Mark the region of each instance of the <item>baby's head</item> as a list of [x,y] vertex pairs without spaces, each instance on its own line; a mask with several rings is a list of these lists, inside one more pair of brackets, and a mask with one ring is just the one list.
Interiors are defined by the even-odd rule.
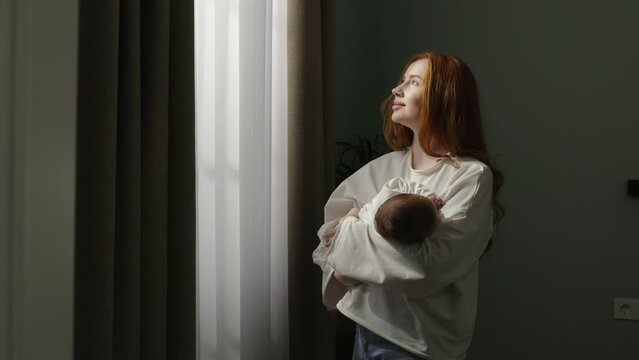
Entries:
[[443,201],[437,197],[430,197],[414,194],[399,194],[390,198],[380,205],[375,215],[375,225],[378,232],[381,236],[388,240],[392,240],[407,244],[414,244],[422,241],[434,232],[439,222],[439,210],[443,205]]

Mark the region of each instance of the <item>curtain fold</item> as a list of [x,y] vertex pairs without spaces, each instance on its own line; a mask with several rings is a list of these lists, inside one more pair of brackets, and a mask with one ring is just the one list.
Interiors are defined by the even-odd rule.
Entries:
[[78,68],[78,115],[74,353],[76,359],[195,359],[195,187],[194,140],[193,5],[187,2],[167,1],[142,2],[94,1],[80,1],[80,28]]
[[332,187],[331,164],[332,137],[325,119],[323,109],[322,0],[289,0],[288,10],[289,22],[288,32],[289,40],[288,54],[289,86],[289,135],[288,139],[289,147],[289,295],[290,359],[333,359],[335,355],[335,327],[321,301],[321,271],[312,263],[311,255],[318,243],[316,231],[323,222],[323,208]]

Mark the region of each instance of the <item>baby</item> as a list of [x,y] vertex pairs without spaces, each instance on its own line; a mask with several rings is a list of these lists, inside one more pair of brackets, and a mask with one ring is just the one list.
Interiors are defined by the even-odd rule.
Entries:
[[[387,240],[405,244],[414,244],[419,243],[434,233],[439,223],[439,210],[444,206],[444,201],[429,190],[418,183],[409,182],[401,178],[393,178],[384,185],[379,193],[368,203],[363,206],[361,210],[353,208],[343,219],[349,216],[356,216],[362,221],[374,226],[379,234]],[[342,224],[341,219],[336,229]]]
[[[434,233],[440,221],[439,211],[445,205],[444,201],[427,188],[418,183],[407,181],[401,178],[393,178],[385,184],[377,195],[360,209],[354,207],[342,218],[338,222],[324,225],[332,228],[327,230],[320,229],[319,233],[323,233],[322,240],[320,244],[313,253],[313,261],[323,267],[333,238],[340,229],[343,221],[350,216],[356,217],[358,221],[374,226],[376,230],[384,239],[401,244],[410,245],[420,243]],[[357,279],[351,279],[335,271],[334,275],[343,285],[354,286],[360,283]],[[339,286],[326,291],[335,292],[331,297],[340,298],[349,290],[345,287]],[[335,304],[325,304],[330,311],[335,311]]]

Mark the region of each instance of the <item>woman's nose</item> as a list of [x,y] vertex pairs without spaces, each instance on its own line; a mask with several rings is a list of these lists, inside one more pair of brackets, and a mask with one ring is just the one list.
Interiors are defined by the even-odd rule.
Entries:
[[391,90],[392,94],[399,97],[403,96],[402,84],[401,86],[401,84]]

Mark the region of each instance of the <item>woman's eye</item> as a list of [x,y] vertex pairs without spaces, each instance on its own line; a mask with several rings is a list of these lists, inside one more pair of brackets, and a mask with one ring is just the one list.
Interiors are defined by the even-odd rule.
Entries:
[[413,85],[417,85],[415,86],[419,85],[419,82],[416,80],[412,80],[411,83]]

